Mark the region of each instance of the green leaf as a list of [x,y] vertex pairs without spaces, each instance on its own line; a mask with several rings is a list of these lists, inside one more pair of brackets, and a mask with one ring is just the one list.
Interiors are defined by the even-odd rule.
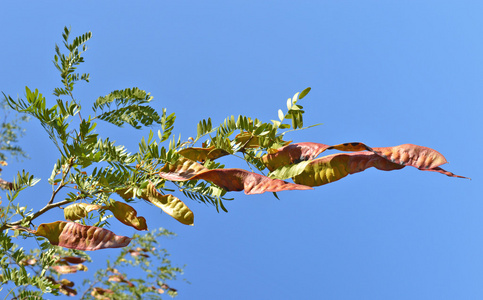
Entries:
[[289,98],[287,100],[287,108],[289,112],[292,107],[292,100],[293,99]]
[[293,104],[297,103],[297,102],[299,98],[298,99],[299,93],[297,92],[292,98],[292,102]]
[[283,180],[285,179],[292,178],[302,173],[307,165],[311,162],[309,161],[304,161],[299,163],[290,165],[283,166],[275,170],[268,175],[271,178],[275,178]]
[[303,98],[310,92],[311,88],[312,87],[308,87],[302,91],[299,95],[299,98],[297,99],[301,99]]
[[[148,93],[135,87],[134,88],[114,91],[103,97],[99,97],[94,104],[93,109],[96,112],[100,111],[101,113],[97,118],[111,123],[117,126],[121,127],[126,123],[137,129],[143,128],[140,124],[146,126],[150,126],[156,123],[161,125],[164,132],[168,131],[168,136],[173,127],[172,126],[175,118],[173,113],[167,117],[164,109],[163,114],[164,120],[159,116],[155,109],[147,105],[142,105],[150,102],[152,98],[149,93]],[[114,103],[115,108],[110,110]]]
[[275,127],[280,127],[281,126],[281,122],[279,121],[271,120],[273,123]]

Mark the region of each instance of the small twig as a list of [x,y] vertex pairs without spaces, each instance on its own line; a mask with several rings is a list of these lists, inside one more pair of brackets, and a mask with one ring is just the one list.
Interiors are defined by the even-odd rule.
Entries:
[[52,204],[54,199],[56,195],[60,190],[63,186],[64,185],[59,185],[57,189],[54,191],[53,192],[51,198],[48,203],[48,205]]
[[84,299],[84,298],[89,290],[91,290],[96,284],[100,282],[100,280],[96,280],[98,281],[93,282],[84,292],[81,297],[82,298],[78,298],[81,300]]
[[281,133],[281,135],[285,135],[286,133],[302,130],[311,128],[317,126],[323,125],[323,123],[320,123],[316,124],[305,127],[294,129],[288,130]]
[[[58,202],[49,204],[44,207],[35,213],[31,215],[31,216],[28,221],[30,225],[32,219],[33,220],[37,218],[46,212],[53,208],[59,207],[60,206],[71,202],[73,200],[66,199],[68,200],[63,200]],[[23,219],[14,222],[5,224],[1,227],[0,226],[0,231],[2,231],[11,227],[20,225],[23,221]]]
[[53,191],[51,198],[48,203],[48,205],[53,203],[55,197],[58,192],[65,186],[64,181],[69,172],[70,172],[71,164],[69,163],[67,168],[66,168],[65,172],[63,171],[61,182],[60,181],[59,185],[55,191]]
[[246,156],[250,156],[245,153],[247,152],[242,152],[244,155],[245,156],[244,161],[245,161],[247,165],[253,173],[255,173],[251,165],[246,158]]

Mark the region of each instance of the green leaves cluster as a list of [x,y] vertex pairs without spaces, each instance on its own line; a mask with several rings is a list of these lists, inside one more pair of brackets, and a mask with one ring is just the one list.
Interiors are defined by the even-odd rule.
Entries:
[[166,116],[166,111],[163,109],[163,118],[161,118],[155,109],[147,105],[142,105],[151,102],[153,98],[148,93],[135,87],[122,90],[116,90],[103,97],[99,97],[94,104],[93,109],[96,113],[101,112],[96,118],[106,121],[115,125],[121,127],[126,123],[137,129],[142,129],[141,125],[150,126],[154,123],[162,125],[164,132],[166,128],[168,132],[174,122],[174,113],[167,117]]
[[[18,290],[12,289],[6,294],[20,299],[36,299],[28,297],[36,297],[40,298],[42,294],[47,293],[58,295],[58,287],[45,277],[46,270],[54,263],[53,252],[47,250],[51,245],[47,242],[42,243],[39,248],[46,250],[41,253],[38,250],[37,271],[33,275],[30,269],[24,262],[32,256],[26,253],[24,249],[20,247],[12,241],[12,237],[9,236],[7,232],[0,232],[0,263],[2,270],[0,277],[0,282],[2,286],[9,282],[13,282]],[[38,291],[31,290],[32,287],[38,288]]]
[[59,47],[56,43],[55,48],[54,65],[60,72],[62,84],[65,86],[54,89],[54,95],[58,97],[62,95],[70,95],[73,99],[72,93],[75,83],[80,80],[89,82],[89,74],[85,73],[81,74],[75,73],[77,66],[84,62],[82,55],[87,49],[86,42],[92,37],[92,33],[88,32],[75,38],[72,43],[69,44],[70,28],[65,27],[62,36],[64,41],[63,42],[64,47],[68,50],[68,54],[62,54]]
[[[22,219],[16,224],[22,225],[28,223],[32,216],[32,209],[28,210],[26,205],[20,203],[16,201],[22,190],[35,185],[41,180],[36,178],[23,170],[22,172],[19,172],[12,182],[9,182],[8,185],[3,187],[7,191],[6,195],[8,204],[5,206],[0,206],[0,221],[2,225],[7,224],[16,217],[20,217]],[[2,226],[2,230],[7,228],[6,226]]]
[[273,124],[280,128],[290,128],[290,124],[282,124],[287,119],[291,119],[293,129],[298,129],[303,127],[303,106],[297,104],[298,100],[302,99],[310,92],[311,88],[307,88],[300,93],[296,93],[292,98],[287,99],[287,107],[288,111],[285,115],[281,109],[278,110],[278,116],[280,121],[272,120]]
[[[264,170],[265,166],[260,159],[270,148],[277,149],[287,144],[287,142],[283,140],[286,133],[319,125],[318,124],[303,128],[303,116],[304,112],[301,105],[297,104],[297,101],[305,97],[309,92],[311,88],[306,88],[301,92],[296,94],[287,101],[288,112],[285,114],[280,110],[278,110],[280,121],[262,122],[261,120],[240,115],[236,119],[233,115],[226,118],[218,127],[213,129],[211,119],[200,121],[198,125],[197,136],[193,141],[193,144],[203,137],[208,135],[210,138],[203,143],[204,147],[214,146],[216,149],[220,149],[232,154],[239,152],[243,153],[243,158],[250,166],[260,171]],[[291,119],[291,124],[284,123],[284,121]],[[237,132],[239,133],[232,139],[232,135]]]

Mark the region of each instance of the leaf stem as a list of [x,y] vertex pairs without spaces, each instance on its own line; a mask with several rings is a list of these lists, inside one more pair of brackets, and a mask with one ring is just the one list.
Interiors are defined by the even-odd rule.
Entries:
[[15,289],[20,287],[21,286],[17,286],[13,288],[9,291],[9,293],[5,296],[4,300],[8,299],[7,298]]

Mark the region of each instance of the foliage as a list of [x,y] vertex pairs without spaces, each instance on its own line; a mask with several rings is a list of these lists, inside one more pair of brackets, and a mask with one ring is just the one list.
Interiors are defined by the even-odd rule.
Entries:
[[[114,261],[107,260],[108,268],[98,270],[95,275],[95,280],[85,280],[83,285],[89,285],[80,299],[96,299],[101,292],[107,294],[109,299],[140,299],[144,298],[153,299],[161,299],[160,295],[165,293],[171,296],[177,296],[177,290],[169,286],[166,282],[176,279],[178,274],[182,274],[182,269],[171,266],[169,255],[165,249],[159,248],[158,243],[159,237],[174,235],[163,228],[159,230],[153,230],[144,235],[135,234],[131,243],[128,247],[123,248],[122,251]],[[144,276],[141,278],[136,278],[130,275],[136,273],[129,270],[142,269]],[[152,263],[156,260],[161,263],[156,264]]]
[[[11,114],[12,112],[4,98],[0,103],[0,108],[3,112],[3,119],[0,126],[0,165],[5,166],[7,165],[7,157],[8,153],[11,157],[22,158],[28,158],[28,156],[19,145],[20,138],[24,135],[25,131],[22,127],[21,124],[29,119],[27,115],[17,116],[17,115],[12,118]],[[6,189],[10,187],[10,183],[4,179],[0,178],[0,189]],[[0,167],[0,176],[2,170]]]
[[[178,275],[182,274],[182,268],[172,266],[167,250],[159,247],[159,239],[175,235],[165,229],[161,228],[142,235],[135,234],[129,246],[125,247],[113,262],[106,260],[107,268],[98,268],[93,279],[85,279],[79,293],[74,282],[69,279],[70,274],[87,271],[90,266],[91,258],[83,251],[68,249],[56,246],[52,246],[47,242],[40,245],[38,249],[34,249],[27,253],[15,245],[10,237],[0,232],[0,241],[3,253],[2,267],[5,271],[1,276],[2,281],[11,281],[21,289],[17,295],[14,289],[10,291],[12,299],[25,299],[41,299],[42,293],[50,293],[57,295],[79,296],[83,299],[138,299],[142,296],[151,299],[159,299],[163,293],[172,296],[177,296],[177,290],[169,286],[167,282],[177,279]],[[128,274],[135,274],[132,269],[142,269],[144,278],[136,278]],[[37,288],[41,291],[35,291],[24,289],[28,286]],[[108,292],[106,296],[100,297],[102,291]]]
[[[48,108],[46,99],[39,91],[26,88],[26,99],[4,96],[10,107],[39,121],[58,150],[58,158],[54,165],[48,183],[52,188],[52,195],[43,208],[34,212],[17,199],[21,191],[38,183],[38,179],[23,170],[10,185],[6,185],[8,204],[2,208],[0,219],[2,248],[0,250],[6,259],[2,260],[3,283],[14,282],[16,286],[28,285],[37,289],[19,289],[20,293],[11,292],[14,297],[21,297],[25,294],[64,293],[71,295],[76,294],[72,283],[59,278],[46,280],[44,275],[52,270],[62,273],[81,270],[82,266],[70,264],[65,257],[88,258],[82,250],[124,247],[120,257],[105,270],[99,270],[93,283],[83,297],[126,299],[138,298],[151,293],[155,299],[162,290],[175,295],[175,290],[166,285],[163,279],[174,279],[181,270],[173,267],[150,270],[147,259],[149,254],[159,259],[166,253],[156,253],[155,234],[151,232],[144,236],[124,237],[105,229],[111,217],[138,230],[148,230],[146,220],[137,214],[135,207],[142,205],[154,205],[183,224],[194,225],[194,214],[182,200],[173,194],[177,190],[189,199],[209,204],[226,211],[223,202],[234,199],[224,197],[227,192],[244,190],[246,194],[253,194],[291,190],[304,190],[339,179],[372,166],[385,170],[400,169],[407,165],[456,177],[438,167],[446,161],[434,150],[413,145],[383,148],[371,148],[358,142],[331,146],[313,143],[291,144],[283,138],[289,132],[305,129],[303,119],[304,110],[299,101],[309,93],[310,87],[287,100],[287,112],[278,109],[278,119],[267,122],[245,116],[228,116],[218,127],[213,126],[211,118],[198,122],[196,136],[183,141],[173,133],[175,113],[168,114],[165,108],[159,115],[149,104],[154,99],[147,92],[136,87],[117,90],[95,100],[91,114],[82,109],[81,102],[73,96],[74,86],[80,81],[89,81],[89,73],[76,73],[77,67],[84,61],[83,54],[87,49],[86,42],[92,37],[90,32],[82,35],[69,42],[70,29],[64,28],[63,44],[67,52],[63,54],[59,47],[55,47],[54,65],[60,71],[62,86],[54,89],[56,104]],[[157,137],[151,129],[148,136],[140,140],[137,153],[129,153],[126,148],[97,133],[96,126],[100,120],[119,126],[129,125],[137,129],[147,126],[158,126]],[[29,278],[22,260],[31,259],[11,241],[12,235],[40,240],[39,272]],[[66,221],[36,224],[35,220],[46,212],[62,206]],[[252,171],[225,167],[214,160],[227,155],[243,159]],[[131,278],[120,269],[127,266],[139,267],[150,274],[147,281]],[[357,152],[316,159],[326,148]],[[55,258],[57,247],[51,245],[58,245],[69,249],[73,254]],[[271,171],[270,178],[262,174],[265,169]],[[293,177],[294,183],[280,180]],[[162,278],[162,282],[155,282],[153,278]],[[61,194],[68,189],[72,191]]]
[[4,112],[3,120],[1,121],[0,130],[0,161],[6,162],[7,158],[6,152],[8,153],[13,157],[22,157],[27,158],[27,155],[18,144],[20,138],[24,135],[25,131],[22,127],[22,123],[29,120],[28,115],[16,116],[12,118],[11,113],[12,112],[4,98],[0,103],[1,110]]

